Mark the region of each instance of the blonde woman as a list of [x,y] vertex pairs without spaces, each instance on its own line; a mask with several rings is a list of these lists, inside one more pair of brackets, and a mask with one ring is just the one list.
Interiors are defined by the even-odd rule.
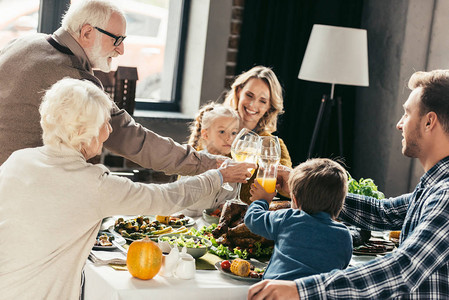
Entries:
[[[241,127],[247,128],[254,131],[261,136],[271,136],[277,129],[277,120],[279,115],[283,113],[283,103],[282,88],[274,72],[269,68],[262,66],[256,66],[236,77],[231,89],[226,96],[224,103],[235,109],[238,113],[241,119]],[[281,158],[280,163],[285,166],[292,167],[291,159],[287,148],[282,139],[279,139],[281,150]],[[247,183],[242,185],[241,192],[241,200],[249,204],[250,202],[250,187],[253,182],[257,172],[254,172],[253,178]]]

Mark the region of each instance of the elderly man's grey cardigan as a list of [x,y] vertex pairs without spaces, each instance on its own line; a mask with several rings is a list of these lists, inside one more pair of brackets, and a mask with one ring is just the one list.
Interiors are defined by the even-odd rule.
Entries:
[[[94,76],[85,52],[72,36],[60,28],[53,36],[42,34],[33,34],[15,40],[0,51],[0,165],[4,162],[12,152],[19,149],[38,146],[42,145],[40,121],[40,116],[38,110],[44,91],[50,88],[52,84],[65,77],[90,80],[100,86],[99,80]],[[160,136],[136,123],[126,111],[113,107],[111,123],[114,129],[105,146],[114,153],[122,155],[144,167],[162,171],[170,174],[175,173],[187,175],[198,174],[210,168],[216,168],[216,161],[195,151],[189,146],[181,146],[171,139]]]

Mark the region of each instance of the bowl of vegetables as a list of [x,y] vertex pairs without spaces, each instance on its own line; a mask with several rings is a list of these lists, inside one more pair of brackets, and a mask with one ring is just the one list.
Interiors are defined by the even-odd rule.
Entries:
[[180,252],[185,245],[188,254],[190,254],[194,259],[199,258],[206,254],[208,250],[212,245],[211,241],[207,240],[207,239],[191,235],[177,234],[166,234],[159,236],[158,241],[159,245],[161,245],[165,242],[169,243],[171,247],[177,246]]

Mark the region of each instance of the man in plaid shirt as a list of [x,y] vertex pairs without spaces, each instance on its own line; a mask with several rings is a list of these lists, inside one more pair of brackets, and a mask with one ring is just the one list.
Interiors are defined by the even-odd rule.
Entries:
[[251,287],[248,295],[249,299],[387,299],[395,298],[402,299],[449,299],[449,70],[438,70],[429,72],[415,72],[409,82],[409,88],[413,90],[404,105],[404,114],[396,126],[402,133],[402,152],[405,156],[418,158],[426,173],[422,177],[414,192],[397,197],[384,200],[350,194],[346,198],[345,206],[340,216],[344,220],[360,227],[372,230],[401,230],[400,247],[391,253],[359,266],[298,279],[294,281],[263,281]]

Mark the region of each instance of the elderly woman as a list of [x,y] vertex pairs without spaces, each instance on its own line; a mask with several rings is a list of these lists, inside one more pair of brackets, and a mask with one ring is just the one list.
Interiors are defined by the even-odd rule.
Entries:
[[185,181],[162,185],[134,183],[126,178],[110,175],[106,166],[89,164],[86,160],[98,154],[112,129],[109,122],[112,103],[103,91],[90,82],[66,78],[54,84],[45,94],[40,109],[44,146],[15,151],[0,167],[0,289],[5,299],[79,299],[82,269],[95,240],[103,217],[120,214],[170,214],[190,205],[221,188],[222,181],[227,181],[231,172],[240,172],[242,177],[250,175],[246,169],[249,165],[235,165],[209,171]]
[[[262,66],[256,66],[236,77],[236,78],[225,98],[225,104],[229,105],[238,111],[240,117],[242,122],[242,127],[252,130],[261,136],[270,136],[277,128],[277,120],[279,115],[283,113],[283,105],[282,88],[274,72],[269,68]],[[242,184],[241,191],[241,200],[249,204],[250,202],[250,187],[253,182],[257,172],[256,171],[248,183]],[[284,142],[279,138],[281,149],[281,157],[280,164],[290,167],[292,166],[290,155]]]

